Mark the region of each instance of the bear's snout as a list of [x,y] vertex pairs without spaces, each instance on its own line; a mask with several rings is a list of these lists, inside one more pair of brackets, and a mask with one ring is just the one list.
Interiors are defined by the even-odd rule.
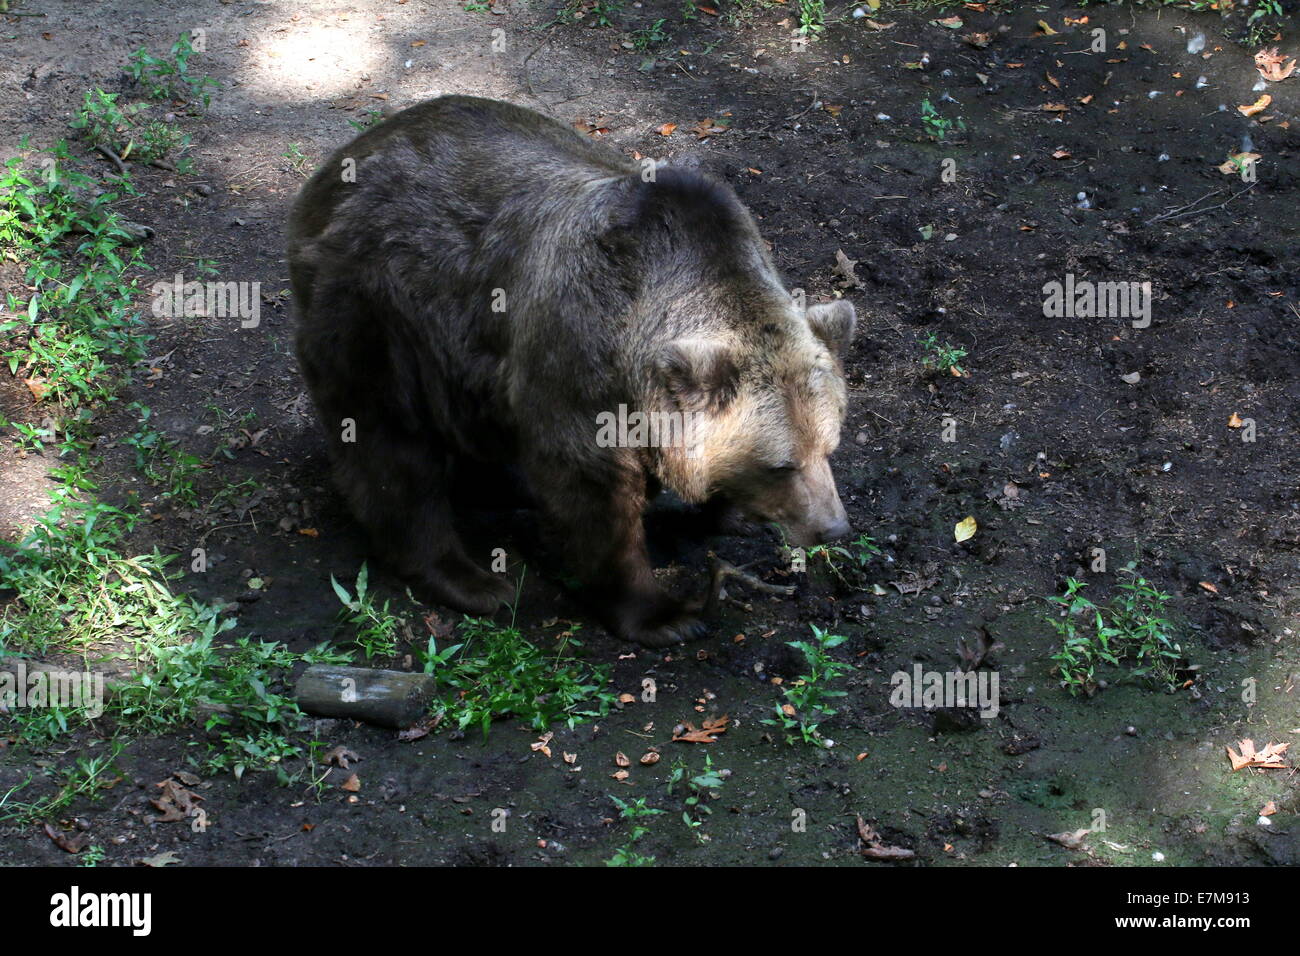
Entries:
[[847,537],[853,529],[846,519],[840,518],[824,528],[816,532],[817,542],[823,544],[833,542]]

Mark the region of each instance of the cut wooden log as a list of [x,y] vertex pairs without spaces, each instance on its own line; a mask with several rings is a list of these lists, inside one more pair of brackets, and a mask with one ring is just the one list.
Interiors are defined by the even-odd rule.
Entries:
[[354,719],[380,726],[401,729],[409,727],[424,715],[435,688],[435,681],[431,675],[336,665],[312,665],[306,669],[295,684],[294,697],[305,712],[318,716]]

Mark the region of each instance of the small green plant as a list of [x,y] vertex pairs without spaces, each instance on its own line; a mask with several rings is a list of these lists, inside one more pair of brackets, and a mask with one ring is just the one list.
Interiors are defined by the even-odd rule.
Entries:
[[619,818],[633,822],[626,844],[617,849],[611,859],[605,862],[607,866],[629,867],[634,866],[649,866],[655,863],[655,857],[644,855],[635,850],[635,846],[650,829],[639,821],[646,818],[664,814],[664,810],[647,806],[646,797],[641,797],[633,801],[625,801],[610,795],[611,800],[619,810]]
[[171,124],[158,120],[137,121],[144,105],[136,103],[122,109],[117,104],[118,94],[109,94],[97,88],[85,93],[82,109],[70,124],[91,146],[106,148],[123,160],[133,157],[148,162],[162,160],[175,151],[189,145],[190,137]]
[[356,596],[351,595],[332,575],[330,580],[333,589],[344,607],[340,614],[340,619],[354,629],[357,643],[369,661],[375,658],[390,658],[398,654],[398,636],[409,631],[407,620],[403,617],[392,613],[388,599],[380,608],[372,594],[368,593],[368,566],[363,562],[355,582]]
[[683,0],[680,11],[683,22],[690,22],[698,19],[698,10],[694,0]]
[[8,292],[5,311],[14,318],[0,322],[0,339],[8,344],[3,353],[11,373],[25,378],[42,401],[73,409],[110,398],[116,391],[120,373],[113,366],[138,361],[149,338],[139,314],[131,309],[137,293],[135,280],[127,277],[139,264],[139,254],[112,208],[122,195],[113,189],[96,194],[97,182],[72,168],[67,144],[60,141],[51,151],[40,173],[27,173],[20,158],[10,159],[0,174],[0,248],[25,264],[24,285],[33,292],[25,302]]
[[127,134],[131,124],[126,114],[117,104],[119,94],[110,94],[98,88],[85,91],[82,108],[70,124],[91,146],[102,145],[121,153],[123,144],[129,141]]
[[1181,646],[1172,639],[1173,626],[1167,616],[1166,603],[1171,597],[1135,574],[1133,580],[1119,585],[1118,592],[1107,606],[1100,607],[1081,593],[1087,584],[1067,577],[1065,593],[1047,599],[1061,609],[1061,613],[1046,620],[1061,640],[1061,646],[1051,657],[1062,686],[1073,695],[1092,695],[1099,687],[1098,668],[1103,665],[1126,670],[1128,675],[1169,691],[1177,687],[1177,668],[1183,657]]
[[613,26],[613,20],[623,9],[623,0],[594,0],[590,12],[596,26]]
[[635,48],[639,51],[644,52],[663,45],[671,40],[670,36],[663,28],[666,19],[660,18],[648,27],[642,29],[635,32],[632,39]]
[[965,371],[960,363],[968,354],[965,349],[955,347],[948,343],[939,343],[936,333],[931,333],[919,340],[925,352],[922,357],[922,364],[926,369],[941,372],[948,372],[957,376],[964,375]]
[[943,116],[926,96],[921,103],[920,109],[922,125],[927,135],[933,142],[944,143],[952,130],[965,131],[965,122],[959,118],[955,121]]
[[202,621],[202,630],[183,639],[150,637],[136,642],[137,655],[144,666],[136,678],[115,693],[110,710],[124,727],[153,734],[202,718],[211,736],[205,767],[212,772],[231,771],[238,779],[248,770],[276,769],[282,773],[285,762],[302,755],[301,745],[292,738],[305,720],[295,701],[280,690],[286,684],[290,669],[300,660],[307,663],[348,663],[351,657],[324,643],[299,656],[280,643],[241,638],[232,644],[217,645],[216,635],[234,626],[234,619],[221,621],[214,614]]
[[305,177],[309,175],[310,171],[310,162],[302,150],[301,146],[296,143],[291,143],[282,155],[288,160],[291,168],[300,175]]
[[94,868],[106,858],[106,853],[102,847],[98,845],[90,845],[80,857],[78,865],[85,868]]
[[139,415],[137,430],[121,442],[134,451],[136,468],[151,482],[164,484],[163,496],[184,507],[193,508],[199,503],[195,477],[202,471],[201,459],[183,450],[179,442],[167,438],[153,427],[149,421],[153,411],[139,402],[134,402],[128,407]]
[[826,10],[825,5],[825,0],[798,0],[800,25],[799,29],[804,35],[823,33]]
[[1280,30],[1280,24],[1284,17],[1284,11],[1280,0],[1254,0],[1254,8],[1247,19],[1246,30],[1246,41],[1249,46],[1261,46]]
[[872,559],[881,554],[881,550],[870,536],[863,534],[847,545],[829,544],[816,545],[808,548],[806,556],[809,561],[822,559],[838,579],[846,585],[853,586],[842,571],[840,562],[845,562],[859,572],[864,571]]
[[486,738],[493,718],[513,715],[539,731],[558,721],[571,728],[583,720],[606,715],[616,698],[606,688],[609,671],[564,654],[570,648],[582,647],[575,637],[576,624],[560,636],[554,656],[545,654],[516,628],[513,621],[506,627],[485,619],[467,617],[460,622],[462,645],[436,653],[430,640],[430,653],[423,654],[426,670],[454,692],[436,705],[461,731],[477,723]]
[[700,773],[692,775],[683,759],[674,761],[668,780],[667,791],[671,797],[679,784],[684,784],[685,794],[683,805],[682,820],[701,842],[707,840],[701,830],[705,817],[713,812],[707,801],[716,797],[730,775],[729,771],[715,769],[710,755],[706,751],[704,765]]
[[151,99],[172,99],[187,102],[198,100],[206,110],[210,102],[209,89],[217,88],[221,84],[207,76],[197,77],[190,72],[189,61],[196,51],[192,44],[190,34],[185,32],[173,43],[167,56],[155,57],[142,47],[131,54],[125,72],[132,80],[141,85]]
[[[384,117],[382,111],[377,109],[368,109],[362,112],[360,119],[349,119],[348,122],[353,128],[359,131],[364,131],[377,125],[382,121]],[[488,9],[485,5],[482,9]]]
[[824,747],[824,739],[819,730],[820,723],[838,712],[829,702],[847,695],[845,691],[832,689],[829,683],[853,671],[851,665],[833,660],[828,652],[846,641],[846,637],[830,634],[813,623],[812,627],[813,641],[794,641],[786,643],[804,655],[808,671],[782,689],[783,701],[775,705],[775,717],[762,720],[764,724],[779,727],[787,732],[787,743],[793,744],[797,737],[806,743]]

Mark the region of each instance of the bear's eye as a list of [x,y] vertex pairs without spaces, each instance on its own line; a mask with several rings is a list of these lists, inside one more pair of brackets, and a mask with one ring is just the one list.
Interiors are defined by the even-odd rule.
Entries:
[[791,473],[799,470],[798,465],[792,461],[787,461],[780,464],[769,467],[769,471],[775,474]]

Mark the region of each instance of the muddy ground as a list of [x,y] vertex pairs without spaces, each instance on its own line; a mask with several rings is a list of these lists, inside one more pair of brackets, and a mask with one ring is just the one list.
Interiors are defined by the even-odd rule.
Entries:
[[[529,747],[540,735],[507,719],[482,736],[438,733],[410,743],[373,726],[322,720],[311,737],[356,752],[360,791],[279,785],[273,773],[205,776],[206,831],[153,820],[154,784],[192,765],[204,732],[135,741],[117,760],[120,783],[54,822],[88,827],[108,864],[129,865],[170,849],[181,865],[602,863],[629,840],[609,795],[665,809],[636,848],[666,865],[865,863],[856,818],[916,856],[898,865],[1197,865],[1300,863],[1300,797],[1291,771],[1230,770],[1225,744],[1295,740],[1300,518],[1294,443],[1300,430],[1298,78],[1268,85],[1272,105],[1250,118],[1237,109],[1259,98],[1251,49],[1233,42],[1217,14],[1061,3],[833,10],[825,35],[792,52],[790,4],[724,3],[685,21],[678,0],[630,4],[601,27],[594,13],[556,25],[553,4],[496,4],[487,12],[440,0],[357,0],[337,3],[175,2],[43,0],[40,17],[0,18],[0,152],[13,156],[24,133],[39,147],[58,139],[86,87],[126,90],[119,67],[138,46],[162,51],[183,29],[205,28],[208,48],[193,64],[222,82],[206,114],[183,121],[194,139],[192,176],[135,164],[140,196],[119,211],[157,231],[144,255],[161,277],[215,259],[219,279],[260,282],[266,303],[256,330],[226,319],[159,321],[150,367],[126,393],[153,407],[160,428],[206,460],[205,489],[255,480],[258,490],[204,520],[159,501],[134,543],[186,556],[201,540],[212,564],[179,586],[238,607],[238,631],[301,649],[337,635],[330,574],[350,583],[366,553],[327,478],[324,450],[295,366],[282,230],[288,206],[310,166],[354,133],[347,120],[453,91],[512,100],[575,124],[626,153],[697,161],[732,184],[754,213],[790,286],[855,302],[861,327],[846,364],[853,398],[834,469],[852,522],[885,552],[842,582],[822,565],[792,575],[775,538],[698,537],[660,520],[656,558],[679,589],[699,589],[712,551],[798,593],[786,599],[735,587],[713,637],[669,655],[623,646],[588,620],[549,572],[526,513],[473,515],[475,548],[505,547],[515,575],[527,564],[518,622],[543,647],[571,621],[583,623],[587,657],[612,666],[612,688],[637,698],[600,721],[555,730],[550,757]],[[1052,673],[1048,598],[1075,575],[1104,599],[1129,563],[1169,594],[1190,669],[1174,694],[1116,681],[1090,698],[1067,695]],[[833,747],[793,745],[763,723],[802,662],[784,643],[805,638],[812,623],[849,638],[834,656],[853,665],[840,713],[822,727]],[[954,670],[983,633],[998,644],[983,666],[1001,677],[997,718],[890,706],[891,673]],[[1152,283],[1151,322],[1044,316],[1044,284],[1082,279]],[[728,774],[701,829],[692,833],[665,784],[675,758],[700,772],[707,755]],[[40,753],[14,744],[0,752],[0,788],[105,745],[85,731]],[[50,484],[31,456],[3,453],[4,498],[11,527],[29,519]],[[102,417],[106,485],[155,497],[116,441],[133,422],[111,412]],[[0,844],[0,863],[75,864],[38,826],[12,828]],[[676,724],[726,714],[731,723],[714,744],[671,743]],[[963,377],[925,369],[923,338],[966,349]],[[940,144],[925,135],[919,104],[926,97],[965,126]],[[1242,150],[1261,155],[1253,187],[1215,168]],[[1106,827],[1073,850],[1044,837],[1095,825],[1103,810]],[[662,18],[671,42],[638,50],[634,34]],[[957,544],[953,526],[975,516],[976,536]],[[613,780],[617,752],[633,758],[627,780]],[[835,268],[837,250],[855,262],[852,281]],[[1107,31],[1107,53],[1089,50],[1095,27]],[[103,158],[80,151],[84,167],[107,172]],[[1254,419],[1254,443],[1228,421]],[[1151,222],[1210,194],[1188,215]],[[1092,572],[1094,548],[1107,551],[1107,571]],[[658,685],[654,703],[640,700],[647,676]],[[652,767],[637,760],[653,746],[665,757]],[[1208,39],[1202,55],[1186,48],[1198,31]],[[988,32],[986,49],[962,38]],[[1272,826],[1256,823],[1273,800]]]

